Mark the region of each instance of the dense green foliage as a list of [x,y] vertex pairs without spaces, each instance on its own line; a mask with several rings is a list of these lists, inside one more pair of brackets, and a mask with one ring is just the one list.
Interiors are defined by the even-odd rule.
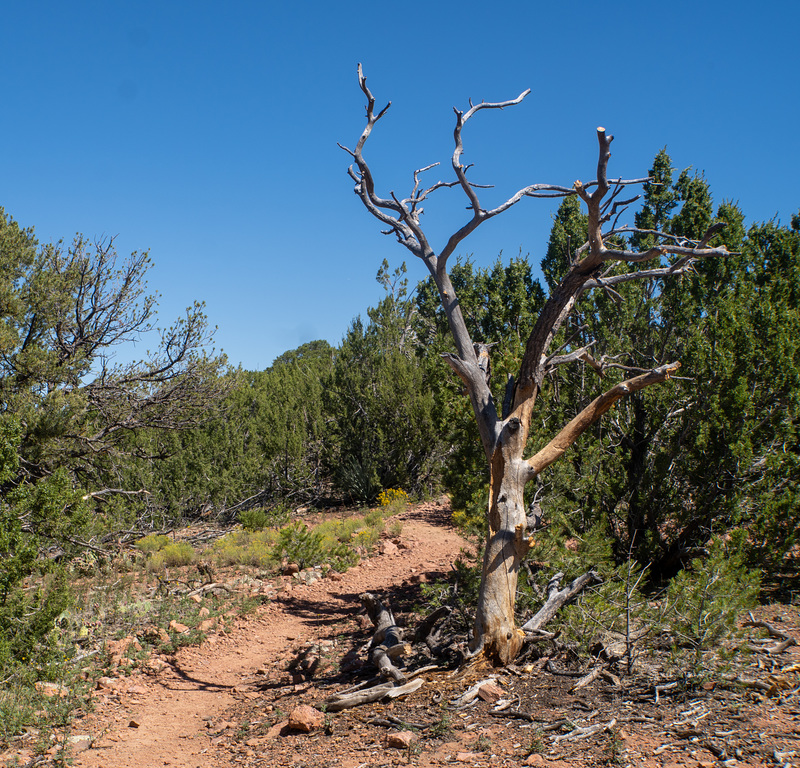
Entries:
[[[182,430],[194,426],[221,389],[219,376],[224,360],[204,352],[210,336],[199,304],[171,327],[158,331],[154,325],[155,298],[146,292],[147,253],[134,253],[127,259],[119,259],[111,242],[90,243],[79,236],[70,244],[39,245],[30,229],[23,229],[0,209],[0,486],[0,557],[4,565],[0,579],[0,666],[5,673],[25,659],[45,663],[50,655],[55,620],[69,599],[63,572],[66,558],[103,532],[104,501],[129,490],[120,482],[142,455],[141,444],[132,437],[144,430]],[[154,353],[139,361],[115,365],[112,359],[113,348],[149,332],[158,333],[161,339]],[[25,583],[34,573],[40,577],[33,585]]]
[[[700,264],[695,273],[661,285],[646,281],[627,284],[614,293],[595,292],[582,300],[566,332],[577,346],[594,340],[593,355],[621,368],[606,367],[603,378],[619,381],[628,370],[646,369],[675,359],[682,363],[681,375],[669,385],[648,389],[625,399],[544,476],[551,535],[580,534],[602,519],[619,560],[632,552],[659,577],[671,577],[713,538],[739,526],[748,529],[750,560],[772,575],[795,542],[798,517],[798,389],[800,370],[800,309],[796,298],[800,279],[800,239],[795,220],[791,229],[769,222],[743,230],[743,216],[734,204],[722,203],[714,216],[708,184],[700,177],[683,172],[673,186],[669,158],[662,151],[656,159],[638,225],[698,238],[714,220],[728,223],[721,236],[736,256]],[[557,426],[573,415],[599,391],[601,384],[586,365],[580,370],[560,369],[553,378],[545,411]],[[580,234],[581,222],[570,212],[573,229]]]

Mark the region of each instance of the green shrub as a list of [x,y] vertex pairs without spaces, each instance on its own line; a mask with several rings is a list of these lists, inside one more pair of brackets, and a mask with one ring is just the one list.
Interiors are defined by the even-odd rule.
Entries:
[[255,508],[241,512],[238,519],[246,531],[259,531],[269,528],[273,528],[277,529],[286,525],[290,522],[291,514],[287,507],[279,506],[269,510],[261,508]]
[[364,524],[371,529],[375,529],[379,535],[383,531],[385,526],[384,515],[380,509],[376,509],[368,511],[364,518]]
[[328,564],[339,570],[344,570],[358,562],[358,555],[352,548],[345,544],[327,542],[324,536],[315,530],[306,528],[303,524],[298,522],[284,528],[279,533],[273,551],[273,557],[276,563],[285,559],[298,564],[301,569],[323,564]]
[[214,556],[222,565],[248,565],[260,568],[266,568],[274,564],[272,549],[277,539],[277,532],[270,530],[253,532],[243,531],[234,531],[216,542],[213,547]]
[[150,554],[154,553],[162,549],[169,544],[170,540],[167,536],[160,534],[149,534],[135,543],[135,546],[141,551]]
[[196,554],[191,545],[185,542],[174,542],[166,545],[152,556],[148,564],[152,570],[156,570],[166,567],[176,567],[190,564],[195,561]]
[[704,652],[719,646],[721,640],[735,632],[738,617],[755,604],[760,588],[759,576],[745,567],[747,537],[745,531],[736,531],[725,540],[716,540],[710,545],[708,558],[694,560],[691,567],[678,574],[669,585],[664,616],[664,630],[676,638],[676,647],[688,649],[685,659],[697,672]]

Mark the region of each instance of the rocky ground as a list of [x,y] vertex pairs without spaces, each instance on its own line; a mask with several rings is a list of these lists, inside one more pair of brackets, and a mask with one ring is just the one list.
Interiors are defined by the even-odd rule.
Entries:
[[[800,765],[800,657],[794,644],[781,651],[748,654],[741,668],[716,673],[699,689],[683,690],[680,685],[662,689],[610,675],[573,690],[578,674],[568,658],[550,664],[543,658],[504,672],[481,666],[423,672],[421,688],[389,703],[373,703],[336,713],[326,712],[325,698],[370,676],[365,650],[373,631],[357,596],[369,590],[391,603],[398,617],[412,617],[411,608],[420,602],[420,583],[446,574],[465,543],[451,527],[445,503],[415,506],[405,514],[399,542],[343,574],[305,584],[293,577],[271,599],[245,618],[230,615],[200,647],[187,647],[170,656],[155,657],[131,675],[112,675],[99,681],[93,711],[73,723],[73,765],[77,768],[207,768],[211,766],[301,766],[354,768],[397,765],[542,766],[726,766]],[[775,605],[761,608],[755,615],[800,641],[798,607]],[[301,659],[315,659],[313,677],[303,673]],[[32,756],[23,752],[5,758],[32,765]],[[472,688],[478,693],[470,703],[456,700]]]

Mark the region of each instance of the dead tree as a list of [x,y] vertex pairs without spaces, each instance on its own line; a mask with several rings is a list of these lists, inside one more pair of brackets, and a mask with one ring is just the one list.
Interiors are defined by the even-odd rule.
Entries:
[[[717,230],[716,225],[699,241],[680,240],[660,232],[647,232],[658,245],[641,252],[607,245],[642,230],[616,226],[622,212],[640,196],[623,199],[625,188],[647,182],[647,178],[612,180],[607,173],[612,138],[602,127],[597,129],[599,153],[595,180],[566,187],[552,184],[533,184],[519,190],[500,205],[489,210],[482,208],[478,194],[480,187],[467,180],[468,167],[461,163],[463,126],[480,111],[502,109],[520,104],[530,91],[504,102],[471,104],[466,112],[455,110],[454,148],[451,161],[455,179],[423,186],[421,176],[437,163],[413,172],[413,189],[407,198],[379,196],[363,150],[377,122],[383,118],[392,102],[376,113],[375,102],[359,64],[358,83],[367,100],[366,125],[354,149],[343,148],[354,159],[348,173],[355,183],[355,192],[367,210],[385,226],[383,234],[393,234],[399,243],[424,262],[435,282],[457,350],[445,358],[463,382],[470,397],[490,472],[490,493],[487,537],[471,652],[483,652],[496,663],[507,664],[519,653],[525,633],[515,625],[514,607],[519,567],[531,547],[526,532],[526,510],[523,498],[525,486],[561,456],[574,441],[622,397],[667,379],[679,368],[679,361],[668,363],[621,382],[602,393],[532,456],[525,456],[532,414],[545,375],[556,366],[589,359],[591,367],[601,371],[607,363],[590,358],[589,347],[551,352],[553,341],[584,291],[600,289],[615,293],[613,287],[628,281],[667,278],[686,273],[698,259],[727,255],[727,249],[707,245]],[[588,210],[588,241],[575,250],[571,268],[549,297],[529,335],[517,378],[510,380],[500,413],[486,379],[486,359],[479,359],[448,273],[448,261],[462,241],[480,225],[529,197],[563,197],[577,194]],[[468,200],[468,220],[437,250],[430,243],[421,224],[422,205],[437,189],[459,187]],[[650,261],[651,268],[628,271],[625,266]],[[481,357],[488,356],[489,349],[481,349]]]

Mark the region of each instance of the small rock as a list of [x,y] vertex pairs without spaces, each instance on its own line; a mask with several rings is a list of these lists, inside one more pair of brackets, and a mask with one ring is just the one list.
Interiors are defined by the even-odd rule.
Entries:
[[307,733],[322,727],[325,718],[322,712],[308,705],[300,705],[292,710],[289,716],[289,727],[293,730],[298,730]]
[[455,759],[456,762],[475,762],[479,760],[485,760],[487,756],[483,753],[473,752],[457,752]]
[[191,600],[198,604],[202,604],[202,598],[199,594],[194,594],[190,596]]
[[532,753],[523,761],[523,765],[530,766],[542,766],[546,765],[545,758],[541,754],[537,753]]
[[198,629],[202,632],[207,632],[211,630],[215,626],[216,622],[214,619],[207,619],[198,624]]
[[333,581],[337,582],[342,580],[342,574],[338,572],[332,570],[327,573],[327,578]]
[[491,704],[495,703],[504,695],[504,691],[497,685],[493,683],[486,683],[478,689],[478,697],[482,700]]
[[90,734],[80,734],[69,736],[68,741],[70,745],[72,754],[83,752],[91,748],[93,739]]
[[290,576],[296,574],[300,572],[300,566],[296,563],[289,563],[283,571],[283,575]]
[[140,723],[137,721],[133,719],[129,721],[128,726],[129,728],[133,728],[136,729],[140,727]]
[[189,627],[175,620],[171,620],[168,627],[179,634],[189,633],[190,629]]
[[158,673],[169,667],[169,665],[162,659],[158,657],[152,657],[147,663],[148,668],[149,668],[155,672]]
[[396,554],[398,551],[398,547],[391,541],[383,541],[380,546],[379,550],[381,554],[386,555]]
[[396,732],[392,732],[387,735],[387,746],[393,748],[408,749],[412,743],[416,740],[415,735],[410,731],[400,731]]
[[118,678],[108,677],[105,676],[98,678],[96,685],[98,690],[114,690],[118,689],[120,682]]
[[202,618],[208,617],[210,615],[210,611],[208,607],[204,606],[199,609],[198,614],[199,617]]

